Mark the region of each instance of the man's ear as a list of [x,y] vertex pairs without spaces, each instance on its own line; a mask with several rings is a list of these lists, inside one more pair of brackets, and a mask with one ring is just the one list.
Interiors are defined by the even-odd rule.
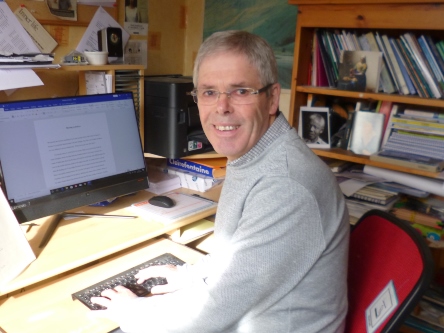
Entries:
[[275,115],[279,109],[279,103],[281,91],[281,86],[279,83],[275,83],[270,89],[269,93],[270,95],[270,103],[269,114],[271,115]]

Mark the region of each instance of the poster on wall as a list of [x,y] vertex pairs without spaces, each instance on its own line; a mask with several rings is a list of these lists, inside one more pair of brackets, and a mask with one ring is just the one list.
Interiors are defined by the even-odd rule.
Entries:
[[205,6],[204,29],[204,39],[216,31],[229,30],[244,30],[261,36],[271,45],[275,53],[277,61],[279,73],[279,81],[283,89],[290,89],[291,82],[294,48],[295,35],[297,12],[297,6],[289,5],[287,0],[228,0],[224,1],[216,0],[205,0]]
[[148,0],[125,0],[125,14],[124,29],[132,35],[137,35],[146,36],[148,33]]

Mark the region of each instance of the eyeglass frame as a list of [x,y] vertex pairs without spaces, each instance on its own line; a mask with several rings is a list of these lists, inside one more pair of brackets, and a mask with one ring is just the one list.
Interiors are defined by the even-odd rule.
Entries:
[[[250,95],[257,95],[267,90],[272,87],[275,83],[271,83],[259,89],[255,90],[253,89],[255,88],[244,87],[240,87],[232,89],[231,91],[221,92],[217,90],[209,89],[207,90],[213,90],[211,91],[217,92],[217,98],[215,102],[216,104],[219,99],[221,94],[226,94],[227,98],[231,98],[231,93],[236,90],[243,89],[251,89],[254,91],[250,91]],[[197,93],[198,89],[194,88],[191,92],[187,92],[187,95],[191,95],[193,97],[193,101],[197,104],[198,104],[198,98]]]

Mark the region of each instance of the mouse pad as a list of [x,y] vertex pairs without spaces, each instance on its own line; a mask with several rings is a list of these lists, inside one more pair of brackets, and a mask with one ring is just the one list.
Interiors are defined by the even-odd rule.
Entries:
[[[197,213],[208,210],[213,209],[215,214],[217,203],[199,196],[195,196],[176,192],[174,193],[165,194],[175,202],[175,206],[171,208],[167,208],[151,205],[148,200],[132,204],[131,209],[143,218],[151,221],[160,222],[166,224],[172,223],[180,220]],[[214,214],[210,210],[209,215]]]

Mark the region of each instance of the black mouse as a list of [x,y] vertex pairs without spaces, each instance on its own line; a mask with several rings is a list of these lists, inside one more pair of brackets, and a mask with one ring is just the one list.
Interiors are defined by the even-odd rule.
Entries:
[[174,207],[175,203],[170,197],[161,195],[159,196],[155,196],[149,199],[149,203],[155,206],[166,208],[170,208]]

